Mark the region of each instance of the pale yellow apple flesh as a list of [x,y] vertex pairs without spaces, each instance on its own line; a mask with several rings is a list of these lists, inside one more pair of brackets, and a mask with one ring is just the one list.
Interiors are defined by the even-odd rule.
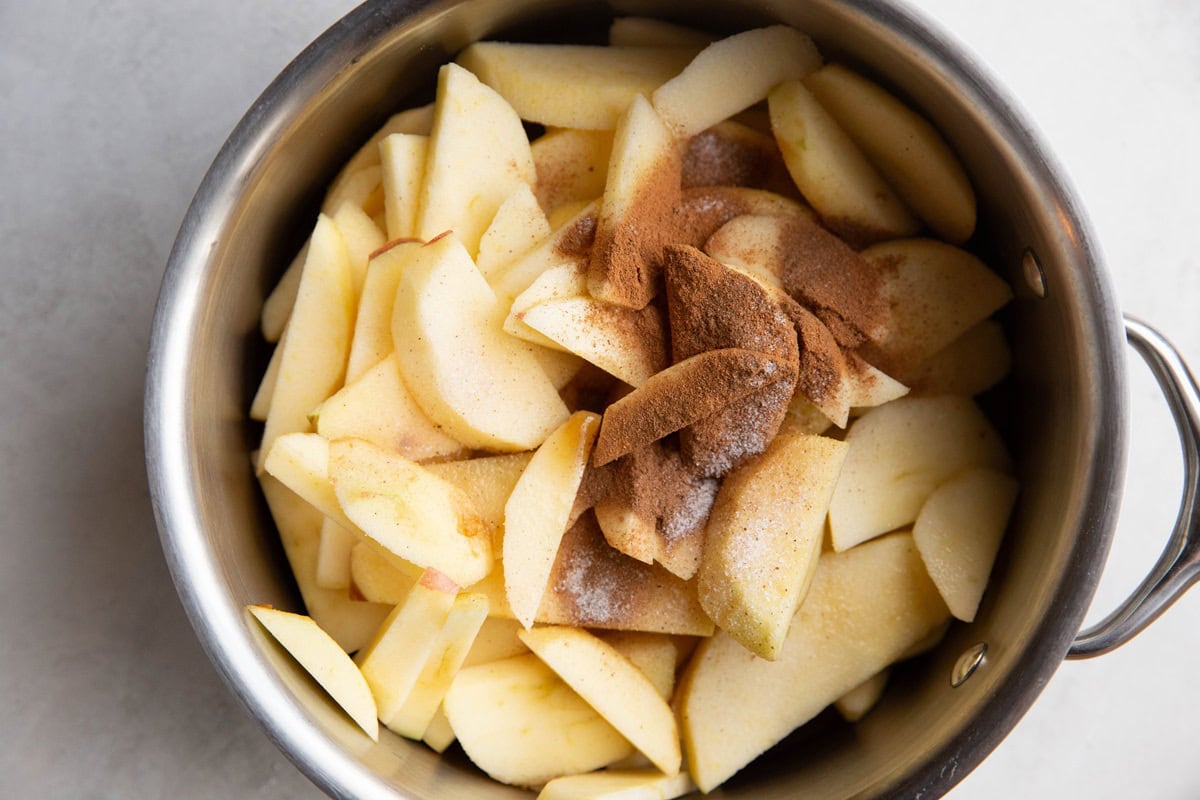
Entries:
[[677,76],[657,89],[652,96],[652,103],[678,139],[683,140],[765,99],[772,88],[783,82],[799,80],[821,65],[821,57],[812,41],[805,35],[787,26],[777,25],[736,34],[710,44]]
[[808,594],[794,619],[778,661],[759,659],[723,631],[700,645],[694,655],[677,692],[677,705],[689,771],[701,791],[709,792],[834,701],[897,659],[906,649],[943,623],[949,613],[927,574],[910,536],[898,534],[871,541],[844,553],[828,553],[821,557]]
[[561,777],[548,782],[538,795],[538,800],[673,800],[694,791],[696,787],[686,772],[668,776],[653,770],[624,770],[611,769],[590,773]]
[[454,679],[442,706],[456,737],[469,758],[486,773],[501,782],[521,786],[541,786],[553,778],[597,769],[632,754],[634,747],[536,656],[529,654],[462,669]]
[[532,625],[550,577],[561,539],[567,528],[572,508],[600,423],[599,416],[589,412],[577,412],[552,433],[535,453],[513,489],[505,505],[503,551],[503,573],[509,607],[526,628]]
[[881,697],[886,686],[890,673],[890,669],[884,669],[843,695],[833,703],[839,714],[847,721],[852,723],[860,720],[875,706]]
[[324,588],[345,590],[349,588],[351,581],[350,556],[358,537],[355,532],[348,530],[326,516],[321,527],[317,561],[316,578],[318,585]]
[[929,398],[902,398],[869,411],[852,426],[845,439],[849,447],[842,473],[830,505],[829,519],[833,545],[837,551],[846,550],[872,537],[912,523],[929,495],[942,483],[964,468],[980,466],[1003,471],[1008,469],[1009,455],[998,433],[969,397],[944,396]]
[[416,236],[419,204],[429,149],[429,137],[415,134],[396,133],[388,136],[378,144],[382,167],[382,180],[387,228],[387,240]]
[[481,237],[503,202],[522,184],[529,185],[536,181],[536,174],[527,138],[519,118],[507,101],[465,69],[453,63],[443,66],[439,72],[435,112],[416,218],[416,236],[428,240],[452,229],[472,257],[477,253]]
[[706,612],[721,629],[759,657],[773,661],[779,658],[795,612],[805,597],[821,551],[825,519],[849,447],[845,443],[819,436],[777,436],[761,457],[731,472],[723,481],[710,515],[698,581],[699,599]]
[[369,262],[358,307],[347,366],[346,383],[352,383],[394,351],[391,328],[396,292],[401,275],[407,264],[420,250],[423,243],[416,239],[393,241],[375,253]]
[[915,394],[932,395],[945,394],[976,395],[996,385],[1011,371],[1012,355],[1001,325],[990,319],[975,325],[949,344],[927,358],[903,378],[910,383]]
[[265,340],[269,342],[278,342],[281,338],[294,306],[299,287],[300,278],[307,256],[308,242],[306,241],[263,304],[260,327]]
[[499,272],[531,251],[551,234],[550,224],[528,184],[520,184],[501,204],[481,239],[476,260],[477,269],[486,277]]
[[328,472],[338,503],[355,527],[396,556],[419,567],[436,569],[461,586],[468,586],[486,576],[493,566],[492,529],[474,509],[470,499],[454,486],[409,460],[359,439],[339,439],[329,444]]
[[490,525],[498,529],[503,529],[505,504],[534,454],[527,452],[476,458],[458,461],[437,462],[426,465],[427,470],[457,487],[467,495],[477,513]]
[[398,285],[392,322],[392,334],[402,378],[426,414],[455,438],[471,447],[516,452],[537,447],[569,414],[554,386],[534,356],[531,345],[508,335],[501,329],[505,311],[457,238],[450,234],[424,246],[404,269]]
[[376,705],[366,681],[354,663],[332,638],[309,617],[259,605],[250,605],[247,610],[296,660],[325,690],[372,740],[378,740]]
[[983,594],[1018,491],[1017,481],[1009,476],[991,469],[981,468],[963,472],[939,486],[924,503],[913,527],[913,538],[931,577],[955,617],[966,622],[973,621]]
[[398,559],[375,541],[362,537],[351,548],[349,561],[351,594],[371,602],[394,606],[403,602],[421,576],[421,569]]
[[644,673],[614,648],[592,634],[576,628],[551,626],[534,628],[519,634],[523,642],[617,730],[665,774],[674,775],[680,771],[681,755],[677,726],[673,712]]
[[804,82],[807,89],[866,155],[910,208],[928,224],[939,237],[953,243],[965,242],[974,232],[976,209],[974,192],[964,170],[948,144],[930,123],[878,85],[839,64],[830,64],[808,76]]
[[531,149],[538,177],[534,191],[541,208],[548,214],[571,204],[590,201],[603,195],[608,166],[611,154],[613,136],[610,131],[596,131],[566,128],[551,130],[531,143]]
[[522,119],[563,128],[612,130],[633,99],[640,95],[648,95],[683,69],[697,52],[695,47],[652,48],[648,47],[623,48],[570,45],[540,45],[481,42],[467,47],[458,57],[459,64],[469,69],[511,103]]

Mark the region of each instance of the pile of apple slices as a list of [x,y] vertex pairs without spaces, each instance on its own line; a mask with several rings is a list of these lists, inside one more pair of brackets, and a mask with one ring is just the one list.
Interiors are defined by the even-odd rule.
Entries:
[[[1005,444],[972,399],[1008,373],[1010,353],[993,314],[1012,298],[1007,284],[961,246],[975,229],[975,196],[953,152],[928,122],[867,78],[823,59],[806,35],[779,25],[719,39],[662,22],[628,17],[613,23],[610,47],[476,43],[441,70],[434,104],[396,114],[346,165],[329,189],[311,236],[263,307],[262,332],[276,346],[249,413],[265,425],[254,463],[309,617],[257,605],[248,609],[374,740],[379,724],[441,752],[455,740],[487,775],[556,798],[668,798],[713,789],[828,705],[857,720],[880,698],[890,665],[937,645],[951,618],[974,619],[1017,492]],[[531,143],[525,124],[546,126]]]

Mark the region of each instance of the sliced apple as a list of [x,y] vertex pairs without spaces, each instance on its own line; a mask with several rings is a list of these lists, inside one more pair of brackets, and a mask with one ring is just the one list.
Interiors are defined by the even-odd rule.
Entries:
[[1001,325],[993,320],[985,320],[968,330],[952,342],[924,360],[918,367],[905,374],[905,380],[911,383],[913,393],[925,395],[954,394],[973,396],[985,391],[1000,382],[1011,371],[1012,355]]
[[378,707],[378,716],[386,725],[403,707],[436,645],[458,593],[458,586],[448,577],[433,569],[427,569],[403,603],[396,606],[371,642],[358,656],[358,664]]
[[393,241],[375,253],[369,262],[359,303],[347,366],[346,383],[352,383],[394,351],[391,328],[396,292],[402,272],[410,261],[420,252],[423,242],[414,239]]
[[485,277],[499,272],[512,263],[525,255],[550,235],[551,227],[528,184],[520,184],[501,204],[481,239],[476,264],[479,270]]
[[443,65],[439,73],[435,115],[418,203],[416,236],[428,240],[452,229],[472,257],[477,253],[481,237],[502,203],[521,185],[536,182],[536,174],[527,138],[518,116],[503,98],[465,69],[454,63]]
[[509,607],[526,628],[532,625],[550,576],[561,539],[567,528],[569,518],[600,423],[599,417],[589,412],[577,412],[552,433],[535,453],[513,489],[505,505],[505,531],[503,545],[503,569]]
[[609,28],[609,45],[616,47],[693,47],[699,50],[711,43],[716,37],[703,31],[692,28],[647,17],[619,17],[614,19]]
[[434,108],[433,103],[404,110],[392,115],[343,166],[335,182],[344,176],[359,171],[365,167],[381,165],[380,143],[387,137],[395,133],[408,134],[428,135],[432,127]]
[[455,487],[409,460],[359,439],[339,439],[329,444],[328,476],[342,510],[355,526],[396,556],[420,567],[437,569],[460,586],[468,586],[487,575],[493,564],[491,527],[475,511],[468,497]]
[[788,172],[777,144],[772,136],[733,120],[725,120],[692,136],[687,142],[682,157],[682,184],[684,188],[715,186],[740,187],[752,187],[798,198],[797,190]]
[[773,661],[779,658],[796,610],[804,599],[820,554],[828,508],[849,447],[845,443],[819,436],[777,436],[761,457],[729,473],[724,479],[709,518],[702,563],[697,577],[700,602],[712,620],[742,645],[764,659]]
[[497,529],[503,529],[505,505],[533,456],[532,452],[527,452],[427,464],[426,469],[464,492],[481,518]]
[[490,283],[502,303],[510,303],[529,288],[542,275],[549,270],[568,264],[579,264],[582,268],[586,266],[594,240],[598,203],[588,203],[578,210],[574,216],[552,231],[551,236],[530,252],[491,277]]
[[567,409],[529,346],[502,331],[504,310],[456,236],[450,234],[422,247],[403,271],[398,285],[392,323],[392,334],[402,378],[426,414],[457,440],[475,448],[516,451],[535,448],[568,417]]
[[1001,308],[1013,297],[1011,287],[975,256],[951,245],[929,239],[914,239],[883,243],[863,251],[862,256],[882,272],[881,295],[890,307],[890,317],[884,335],[878,338],[866,355],[886,371],[902,374],[915,367]]
[[603,130],[612,130],[635,96],[649,94],[683,69],[698,51],[693,47],[654,48],[650,47],[610,47],[480,42],[467,47],[458,57],[458,61],[510,102],[522,119],[556,127]]
[[853,723],[862,719],[877,703],[881,697],[886,686],[890,673],[890,669],[884,669],[838,698],[834,703],[836,709],[846,721]]
[[394,133],[388,136],[379,143],[388,241],[416,235],[419,203],[429,148],[429,137],[415,134]]
[[378,740],[378,726],[375,702],[363,676],[349,657],[328,634],[317,625],[310,617],[278,610],[269,606],[251,605],[246,609],[296,660],[322,687],[372,740]]
[[515,317],[523,324],[554,341],[561,347],[633,386],[638,386],[668,365],[666,325],[661,313],[655,305],[634,310],[584,297],[569,297],[546,301],[518,313]]
[[723,631],[698,647],[677,691],[677,703],[688,767],[701,792],[710,792],[759,755],[850,690],[895,661],[899,655],[945,621],[949,613],[924,568],[910,536],[897,534],[875,540],[843,553],[827,553],[821,557],[808,594],[793,621],[778,661],[760,659]]
[[370,216],[359,207],[347,202],[337,209],[332,218],[339,231],[346,247],[354,296],[356,305],[361,295],[369,262],[370,256],[386,243],[386,238]]
[[694,791],[696,787],[686,772],[668,776],[651,769],[609,769],[590,773],[560,777],[546,784],[538,795],[537,800],[673,800]]
[[315,413],[317,433],[330,440],[349,437],[363,439],[415,461],[464,455],[465,450],[462,444],[446,434],[425,415],[401,379],[395,355],[389,355],[352,383],[343,388],[322,404]]
[[329,518],[325,518],[321,527],[317,561],[316,578],[318,585],[324,588],[345,590],[349,588],[351,579],[350,559],[351,551],[358,539],[355,533],[343,527]]
[[336,391],[343,381],[354,322],[353,290],[345,245],[332,220],[321,214],[312,235],[291,319],[293,323],[282,354],[278,377],[265,424],[260,454],[265,458],[279,435],[309,430],[309,412]]
[[790,173],[801,193],[833,231],[854,242],[871,241],[913,235],[921,225],[850,138],[800,81],[789,81],[774,88],[768,97],[772,127]]
[[970,398],[944,396],[929,398],[902,398],[871,410],[854,423],[844,439],[849,447],[841,477],[830,505],[829,516],[833,547],[840,552],[878,535],[913,522],[930,494],[947,479],[967,467],[988,467],[1002,471],[1008,469],[1009,459],[1003,440]]
[[595,466],[601,466],[738,403],[742,398],[768,385],[788,377],[788,366],[765,354],[738,348],[725,348],[706,351],[682,360],[650,377],[637,388],[612,404],[605,411],[594,459]]
[[788,434],[798,434],[819,435],[826,432],[833,424],[827,415],[821,412],[819,408],[798,391],[791,400],[785,414],[785,418],[777,436]]
[[668,775],[678,774],[681,764],[678,731],[673,713],[645,674],[613,647],[590,633],[576,628],[552,626],[533,628],[519,634],[524,643],[619,732],[624,736],[658,768]]
[[348,529],[356,528],[343,511],[329,478],[329,442],[318,434],[294,433],[280,436],[263,462],[264,471],[275,478],[322,513]]
[[538,345],[563,352],[569,352],[559,343],[527,325],[521,317],[525,312],[538,305],[568,299],[587,297],[586,269],[574,260],[570,260],[560,265],[546,269],[527,289],[514,299],[503,326],[505,331],[512,335]]
[[947,143],[929,122],[881,87],[839,64],[829,64],[807,77],[804,85],[865,154],[907,204],[943,239],[957,244],[966,241],[974,231],[976,208],[974,192],[963,168]]
[[299,287],[301,273],[307,257],[308,245],[307,240],[264,302],[261,317],[261,331],[265,340],[269,342],[276,342],[280,341],[294,306]]
[[613,137],[610,131],[597,131],[565,128],[549,131],[531,143],[531,149],[538,177],[535,192],[541,208],[549,213],[574,203],[590,201],[603,195],[606,176],[612,148]]
[[619,652],[644,674],[664,700],[669,702],[673,693],[675,684],[678,649],[674,638],[668,635],[639,632],[607,632],[601,636],[602,640]]
[[799,215],[812,219],[815,213],[802,203],[770,191],[738,186],[706,186],[684,189],[681,194],[680,204],[676,211],[674,223],[678,243],[701,248],[717,230],[734,218],[747,215],[776,216],[790,216]]
[[355,600],[344,590],[322,589],[316,582],[316,566],[323,515],[311,505],[270,475],[266,473],[259,478],[261,486],[302,599],[309,614],[346,652],[353,652],[362,648],[371,638],[391,609],[390,605]]
[[455,676],[459,670],[482,624],[487,617],[488,607],[487,598],[478,594],[461,594],[456,597],[421,671],[403,703],[388,716],[380,715],[389,729],[409,738],[418,739],[423,738]]
[[497,616],[489,616],[482,625],[462,665],[468,667],[500,660],[528,653],[528,649],[517,635],[524,628],[518,621]]
[[365,538],[358,538],[351,549],[349,562],[351,594],[368,601],[393,606],[402,603],[420,578],[422,570],[398,559],[376,542]]
[[913,527],[913,538],[932,579],[953,615],[966,622],[973,621],[983,594],[1018,491],[1017,481],[1009,476],[991,469],[981,468],[963,472],[940,485],[924,503]]
[[443,704],[446,717],[468,757],[482,770],[500,782],[522,786],[541,786],[553,778],[594,770],[632,754],[634,747],[537,657],[531,654],[461,669],[455,678]]
[[847,353],[846,358],[849,368],[847,373],[848,379],[848,401],[853,408],[859,410],[879,406],[908,394],[910,390],[907,386],[868,363],[856,353]]
[[654,106],[679,140],[684,140],[765,99],[773,87],[785,81],[797,81],[821,66],[821,57],[810,38],[790,27],[777,25],[743,32],[714,42],[707,47],[677,76],[657,89],[652,96]]
[[647,100],[639,95],[633,99],[615,132],[589,265],[588,282],[589,293],[598,300],[633,309],[645,308],[656,292],[663,248],[673,240],[671,223],[681,187],[681,159],[671,132]]
[[439,707],[426,730],[423,740],[431,749],[440,754],[444,752],[455,741],[456,737],[443,708]]

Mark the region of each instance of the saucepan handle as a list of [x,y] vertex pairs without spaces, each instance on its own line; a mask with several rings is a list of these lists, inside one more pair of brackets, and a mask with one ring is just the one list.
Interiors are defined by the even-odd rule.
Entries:
[[1150,573],[1131,596],[1107,618],[1077,636],[1067,654],[1067,659],[1082,659],[1104,654],[1125,643],[1151,623],[1184,593],[1200,576],[1200,389],[1180,354],[1169,341],[1149,325],[1127,316],[1125,324],[1128,341],[1150,367],[1165,396],[1177,426],[1184,456],[1184,492],[1176,523],[1164,551]]

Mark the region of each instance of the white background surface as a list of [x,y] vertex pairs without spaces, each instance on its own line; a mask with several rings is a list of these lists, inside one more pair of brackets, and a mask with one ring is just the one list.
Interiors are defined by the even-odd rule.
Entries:
[[[186,0],[182,2],[47,0],[35,3],[0,2],[0,544],[0,796],[51,798],[300,798],[319,794],[274,748],[230,697],[193,639],[162,561],[144,479],[140,428],[144,358],[154,297],[176,228],[207,165],[243,110],[293,55],[351,7],[335,0]],[[1072,178],[1100,236],[1123,308],[1161,326],[1195,364],[1200,362],[1200,266],[1195,255],[1200,217],[1200,5],[1187,0],[1009,0],[1003,4],[922,0],[922,6],[987,63],[1031,114]],[[1064,664],[1034,708],[996,752],[951,795],[958,800],[1022,797],[1200,798],[1200,590],[1128,646],[1096,661]],[[1115,606],[1152,563],[1174,517],[1181,479],[1174,431],[1147,370],[1131,368],[1132,449],[1125,507],[1096,609]]]

